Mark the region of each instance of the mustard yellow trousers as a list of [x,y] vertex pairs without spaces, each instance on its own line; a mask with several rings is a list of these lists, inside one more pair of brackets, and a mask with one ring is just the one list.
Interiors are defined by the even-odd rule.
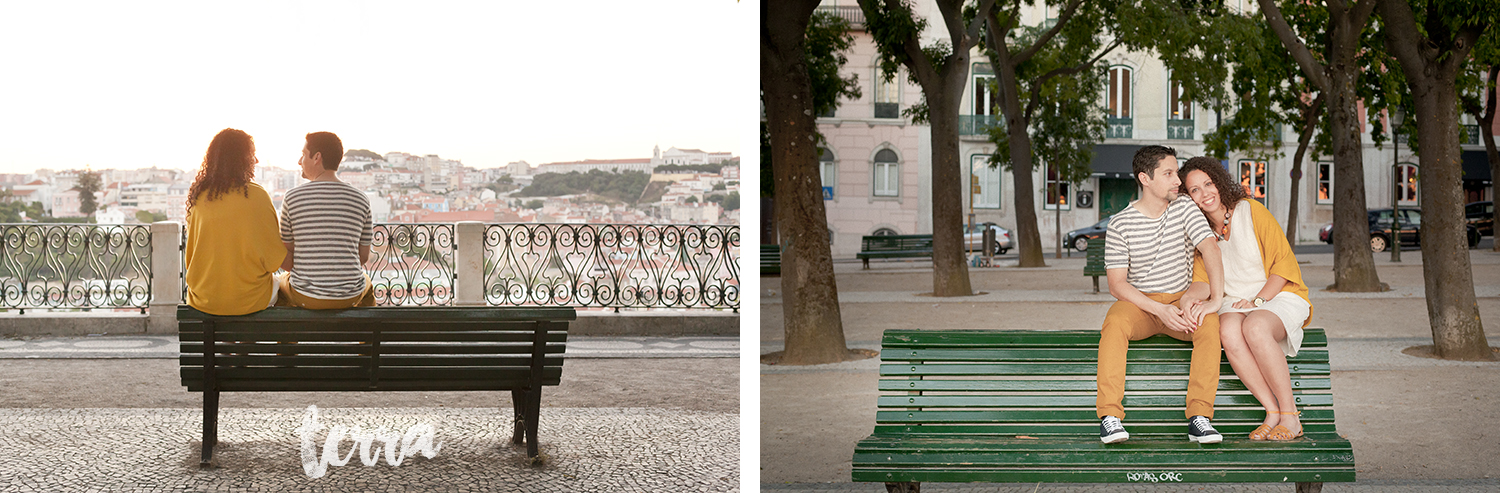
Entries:
[[[1102,329],[1098,352],[1096,409],[1098,417],[1113,416],[1123,419],[1125,415],[1122,404],[1126,374],[1126,359],[1129,342],[1144,339],[1157,334],[1165,334],[1176,339],[1193,342],[1186,401],[1186,417],[1200,415],[1211,418],[1220,374],[1221,346],[1218,315],[1214,313],[1208,314],[1192,334],[1172,330],[1154,316],[1125,301],[1116,301],[1108,311]],[[1176,303],[1184,293],[1143,293],[1152,300],[1168,304]]]

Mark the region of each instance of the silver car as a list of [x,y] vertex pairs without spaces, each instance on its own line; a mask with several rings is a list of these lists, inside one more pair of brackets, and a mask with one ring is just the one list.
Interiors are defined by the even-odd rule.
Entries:
[[1011,232],[995,223],[989,222],[976,225],[968,225],[965,235],[965,245],[967,251],[978,251],[982,249],[983,235],[984,228],[988,228],[995,231],[995,242],[996,240],[995,254],[1000,255],[1005,254],[1012,246],[1012,241]]

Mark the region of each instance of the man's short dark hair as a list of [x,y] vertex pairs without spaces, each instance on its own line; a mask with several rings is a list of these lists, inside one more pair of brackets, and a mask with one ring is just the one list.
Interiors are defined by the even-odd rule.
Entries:
[[1139,148],[1134,155],[1132,166],[1133,175],[1139,184],[1141,172],[1152,176],[1160,161],[1165,157],[1169,156],[1176,157],[1176,151],[1170,147],[1158,145],[1150,145]]
[[306,147],[309,158],[321,152],[324,169],[336,171],[342,159],[344,151],[341,141],[333,132],[314,132],[306,135]]

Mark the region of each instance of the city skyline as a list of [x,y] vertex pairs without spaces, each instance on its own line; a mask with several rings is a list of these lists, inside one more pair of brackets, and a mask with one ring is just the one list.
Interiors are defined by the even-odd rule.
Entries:
[[721,27],[748,6],[734,2],[680,2],[643,6],[575,2],[566,6],[442,4],[414,8],[401,3],[141,6],[110,3],[5,5],[0,11],[7,18],[27,20],[0,34],[0,42],[25,48],[0,52],[0,62],[19,75],[1,82],[0,173],[24,173],[38,169],[123,168],[197,168],[212,136],[223,128],[239,128],[254,136],[261,164],[294,167],[306,132],[326,130],[340,134],[347,149],[435,153],[474,168],[501,167],[512,161],[539,163],[649,156],[650,146],[683,144],[741,155],[742,136],[730,117],[742,98],[727,98],[714,80],[748,79],[755,66],[733,60],[738,45]]

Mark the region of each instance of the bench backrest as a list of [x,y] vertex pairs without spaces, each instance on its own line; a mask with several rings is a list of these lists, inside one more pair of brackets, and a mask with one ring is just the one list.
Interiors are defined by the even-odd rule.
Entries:
[[[943,434],[1031,436],[1062,435],[1098,435],[1098,421],[1095,408],[1098,331],[939,331],[887,330],[884,336],[875,434]],[[1180,436],[1185,433],[1184,405],[1191,345],[1162,335],[1131,343],[1128,355],[1125,407],[1127,429],[1133,436],[1165,435]],[[1288,359],[1294,391],[1307,434],[1335,432],[1326,338],[1322,329],[1307,329],[1299,356]],[[1262,407],[1247,391],[1224,359],[1215,406],[1214,426],[1222,433],[1243,435],[1256,428],[1265,415]]]
[[1105,239],[1090,239],[1087,241],[1086,264],[1084,274],[1086,276],[1102,276],[1107,275],[1106,271],[1104,258]]
[[181,350],[181,379],[189,391],[203,391],[208,342],[212,340],[213,377],[220,391],[491,390],[529,388],[538,323],[546,324],[541,370],[543,385],[559,384],[569,321],[576,317],[572,308],[494,308],[490,307],[364,308],[345,310],[308,310],[292,308],[273,308],[245,316],[214,316],[185,306],[178,309]]
[[861,251],[868,252],[893,251],[919,251],[932,249],[932,235],[884,235],[880,236],[863,236]]

